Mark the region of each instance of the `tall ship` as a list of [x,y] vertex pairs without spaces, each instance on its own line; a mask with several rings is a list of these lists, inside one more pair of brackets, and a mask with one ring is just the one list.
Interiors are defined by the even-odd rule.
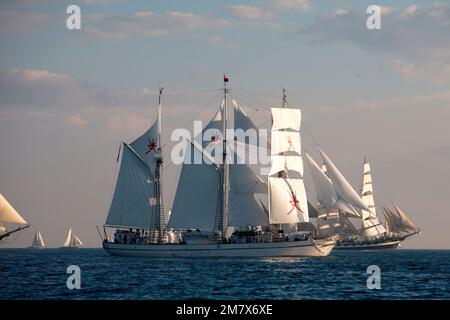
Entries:
[[68,234],[64,243],[62,247],[60,248],[79,248],[83,246],[83,244],[82,242],[76,234],[72,232],[72,227],[69,227],[69,229]]
[[9,237],[14,234],[24,229],[29,227],[27,222],[13,207],[4,197],[1,193],[0,196],[0,244],[6,242]]
[[[402,241],[409,237],[422,232],[412,221],[405,212],[400,209],[396,204],[392,202],[393,210],[384,205],[382,209],[385,221],[384,224],[381,223],[375,206],[371,168],[368,161],[364,158],[361,197],[363,202],[369,210],[362,208],[360,216],[361,228],[357,229],[354,225],[347,229],[341,229],[343,236],[338,242],[338,249],[359,250],[373,250],[396,249]],[[352,222],[342,220],[342,227]]]
[[30,247],[30,248],[37,249],[43,249],[46,247],[42,236],[40,231],[38,230],[37,230],[34,237],[33,238],[32,243]]
[[[163,145],[161,138],[162,88],[160,89],[156,121],[143,135],[130,143],[121,143],[114,191],[108,215],[104,226],[103,247],[111,255],[146,257],[277,257],[285,256],[304,257],[326,257],[336,245],[336,236],[316,238],[310,231],[302,231],[300,226],[309,223],[309,207],[303,177],[303,157],[300,138],[301,110],[287,107],[284,94],[282,108],[270,108],[272,118],[270,150],[270,169],[265,175],[257,175],[252,168],[239,158],[237,147],[252,148],[251,141],[240,142],[223,134],[228,132],[230,125],[228,121],[228,105],[230,90],[227,86],[228,77],[224,76],[223,98],[219,109],[213,118],[203,129],[200,136],[184,140],[185,156],[169,218],[165,214],[162,189],[163,169]],[[255,125],[235,99],[231,97],[234,111],[234,129],[256,129]]]

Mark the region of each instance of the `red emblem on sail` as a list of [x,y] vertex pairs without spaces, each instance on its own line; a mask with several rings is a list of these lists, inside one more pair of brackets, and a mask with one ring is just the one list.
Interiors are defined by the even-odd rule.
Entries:
[[292,147],[292,141],[290,136],[288,136],[288,139],[289,149],[293,148]]
[[286,214],[288,215],[295,209],[299,210],[300,212],[300,213],[304,214],[304,213],[299,206],[299,202],[294,192],[291,192],[291,197],[292,197],[290,201],[289,201],[292,206],[292,209]]
[[154,152],[156,152],[156,139],[148,139],[149,144],[147,145],[148,149],[148,151],[144,154],[147,154],[153,151]]

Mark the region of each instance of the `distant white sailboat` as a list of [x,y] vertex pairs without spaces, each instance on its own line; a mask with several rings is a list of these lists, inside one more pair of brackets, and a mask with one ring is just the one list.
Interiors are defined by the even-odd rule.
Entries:
[[[29,227],[28,223],[22,217],[12,206],[3,196],[4,195],[0,194],[0,243],[7,238],[12,234]],[[20,226],[16,228],[11,230],[4,225],[6,223]]]
[[72,232],[72,228],[70,226],[68,233],[68,234],[62,248],[78,248],[83,246],[83,244],[81,240],[79,239],[77,235]]
[[380,222],[375,205],[371,170],[369,162],[364,158],[363,173],[363,184],[361,192],[361,196],[364,203],[370,210],[361,210],[361,219],[362,225],[359,234],[350,234],[338,243],[338,249],[357,250],[380,250],[393,249],[397,248],[404,239],[420,232],[420,231],[406,214],[394,203],[395,213],[386,207],[382,207],[385,218],[385,226]]
[[45,244],[43,240],[42,236],[39,230],[37,230],[33,239],[32,244],[30,247],[30,248],[37,249],[41,249],[45,248]]

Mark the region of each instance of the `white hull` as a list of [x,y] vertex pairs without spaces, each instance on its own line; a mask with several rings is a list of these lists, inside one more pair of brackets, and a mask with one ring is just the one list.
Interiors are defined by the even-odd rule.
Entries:
[[147,245],[121,244],[109,242],[104,242],[103,247],[109,254],[113,255],[135,257],[321,257],[326,256],[332,251],[336,244],[335,240],[308,240],[306,241],[280,242],[234,244],[230,243],[224,244],[159,244]]

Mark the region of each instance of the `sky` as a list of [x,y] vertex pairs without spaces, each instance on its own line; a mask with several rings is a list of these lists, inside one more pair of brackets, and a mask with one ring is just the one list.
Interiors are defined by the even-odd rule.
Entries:
[[[402,243],[403,248],[450,248],[450,213],[447,201],[450,195],[450,55],[450,1],[280,0],[246,1],[138,1],[116,0],[53,1],[9,0],[0,3],[0,191],[32,226],[3,247],[24,247],[30,244],[35,230],[39,229],[48,247],[58,247],[64,242],[69,224],[88,247],[102,246],[95,227],[104,225],[112,195],[119,141],[130,142],[148,128],[155,117],[158,85],[165,87],[163,116],[166,153],[170,153],[170,132],[176,128],[192,128],[192,120],[208,120],[217,111],[223,73],[229,74],[232,93],[258,124],[264,123],[262,107],[281,105],[281,88],[286,87],[289,105],[303,109],[304,147],[318,160],[316,141],[322,146],[355,188],[360,186],[364,155],[371,162],[376,201],[380,205],[394,200],[424,232]],[[164,184],[166,207],[170,208],[179,168],[166,162]],[[373,3],[382,7],[381,30],[370,30],[366,28],[367,7]],[[81,8],[81,30],[66,29],[66,7],[75,3]]]

